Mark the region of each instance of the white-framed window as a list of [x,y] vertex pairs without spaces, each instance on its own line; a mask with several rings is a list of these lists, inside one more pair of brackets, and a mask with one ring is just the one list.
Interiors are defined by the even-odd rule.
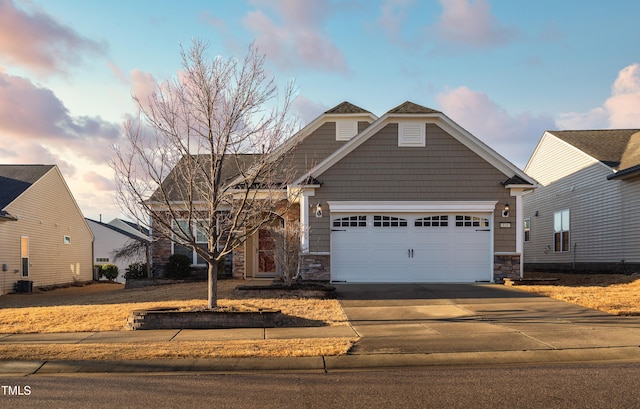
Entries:
[[531,223],[531,219],[529,218],[525,218],[524,221],[524,242],[528,242],[530,241]]
[[357,215],[355,216],[349,216],[341,218],[335,219],[333,220],[332,225],[334,227],[367,227],[367,215]]
[[373,224],[374,227],[408,227],[407,219],[391,216],[378,215],[374,215],[373,218],[374,219]]
[[[172,226],[174,233],[174,240],[178,237],[182,236],[186,233],[190,237],[195,237],[195,241],[198,246],[207,249],[208,247],[208,238],[206,234],[206,229],[202,228],[201,221],[194,222],[192,226],[189,226],[187,220],[180,219],[172,221]],[[172,241],[172,254],[183,254],[190,258],[190,259],[194,265],[202,265],[206,264],[205,260],[199,256],[195,250],[190,247]]]
[[29,237],[23,236],[21,238],[21,277],[24,278],[29,277],[30,262],[29,249]]
[[67,235],[64,235],[63,238],[63,243],[67,245],[71,244],[71,237]]
[[448,227],[448,223],[449,215],[436,215],[434,216],[425,217],[414,220],[415,227]]
[[425,123],[417,122],[400,122],[398,125],[398,147],[426,147],[426,127]]
[[336,123],[336,141],[348,141],[354,137],[358,132],[358,122],[354,120],[337,120]]
[[566,252],[570,251],[570,213],[569,209],[565,209],[554,213],[554,252]]
[[489,227],[489,219],[475,216],[463,215],[455,215],[455,227]]

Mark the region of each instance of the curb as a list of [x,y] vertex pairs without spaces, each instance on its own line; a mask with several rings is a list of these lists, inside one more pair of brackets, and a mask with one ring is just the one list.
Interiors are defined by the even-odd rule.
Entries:
[[449,367],[453,366],[466,367],[496,365],[522,365],[572,363],[621,362],[640,361],[640,346],[577,349],[488,352],[439,353],[427,354],[376,354],[317,357],[273,358],[228,358],[188,359],[109,361],[0,361],[0,376],[28,376],[91,373],[110,374],[187,373],[194,372],[207,373],[286,372],[328,373],[333,372],[410,368]]

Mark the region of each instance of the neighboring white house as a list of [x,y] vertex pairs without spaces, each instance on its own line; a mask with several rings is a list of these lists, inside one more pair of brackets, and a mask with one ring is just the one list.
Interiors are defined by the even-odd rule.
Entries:
[[147,255],[144,251],[140,251],[138,255],[133,257],[114,259],[114,254],[116,250],[120,249],[134,241],[145,242],[149,242],[149,234],[142,229],[138,229],[131,223],[116,218],[108,223],[104,223],[90,219],[86,219],[89,226],[95,237],[94,244],[94,264],[98,265],[113,264],[117,266],[119,271],[119,275],[116,281],[123,283],[125,282],[124,276],[126,269],[130,264],[138,262],[143,263],[147,263]]
[[526,173],[537,180],[541,186],[533,192],[524,196],[524,261],[526,270],[542,269],[623,272],[640,271],[640,207],[637,202],[640,195],[640,129],[612,129],[610,130],[548,131],[544,133],[525,169]]

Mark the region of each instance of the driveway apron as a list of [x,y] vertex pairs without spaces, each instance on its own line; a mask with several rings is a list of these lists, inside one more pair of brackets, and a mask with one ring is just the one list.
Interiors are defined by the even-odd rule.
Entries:
[[336,284],[338,298],[353,328],[361,338],[349,353],[353,354],[485,352],[617,347],[640,345],[640,319],[633,317],[619,317],[509,287],[493,284]]

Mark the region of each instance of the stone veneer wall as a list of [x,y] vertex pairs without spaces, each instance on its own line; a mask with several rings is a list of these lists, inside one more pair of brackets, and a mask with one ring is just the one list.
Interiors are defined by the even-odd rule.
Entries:
[[520,264],[521,256],[522,255],[517,254],[513,255],[494,255],[494,282],[499,283],[503,282],[505,278],[516,279],[521,278]]
[[233,257],[232,272],[232,277],[238,279],[243,279],[245,270],[245,252],[244,250],[245,246],[241,246],[234,249],[232,253]]
[[330,281],[330,254],[302,254],[301,271],[302,280],[319,281]]
[[163,276],[164,274],[164,267],[168,262],[171,255],[171,247],[172,249],[171,241],[163,238],[160,238],[153,242],[152,247],[151,255],[152,261],[152,272],[154,277]]

